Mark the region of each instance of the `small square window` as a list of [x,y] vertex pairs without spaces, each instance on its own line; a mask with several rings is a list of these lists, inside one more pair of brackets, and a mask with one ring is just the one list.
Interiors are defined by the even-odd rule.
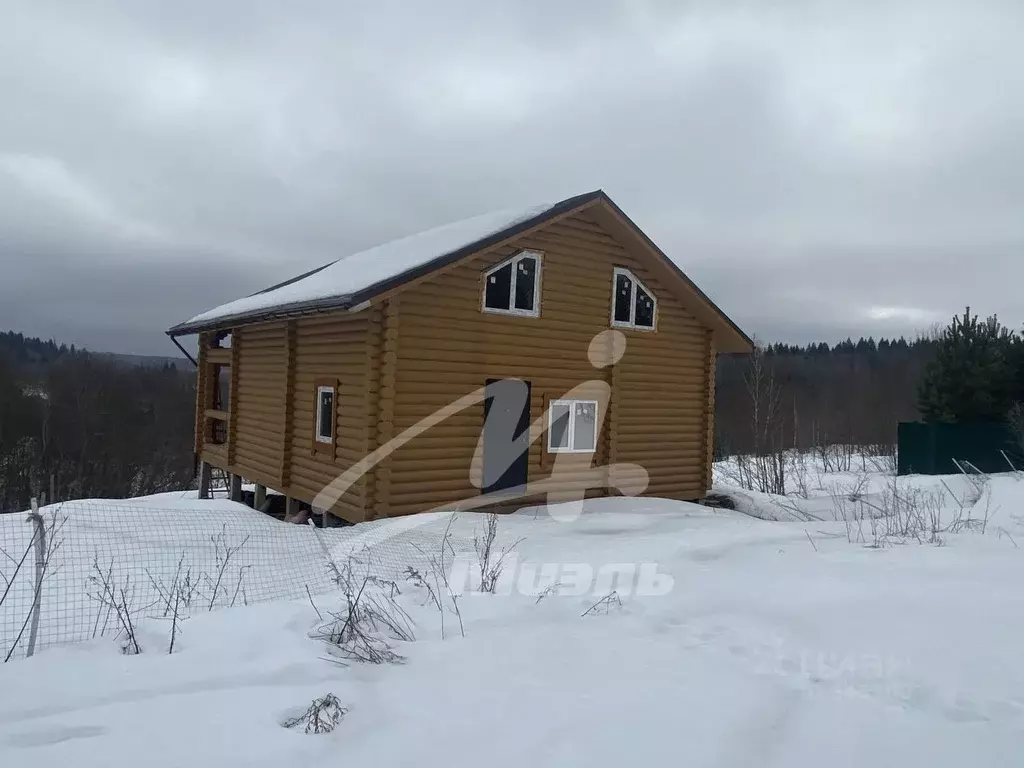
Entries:
[[598,401],[580,400],[556,400],[551,402],[548,413],[548,451],[554,453],[562,452],[579,453],[591,453],[596,452],[598,427]]

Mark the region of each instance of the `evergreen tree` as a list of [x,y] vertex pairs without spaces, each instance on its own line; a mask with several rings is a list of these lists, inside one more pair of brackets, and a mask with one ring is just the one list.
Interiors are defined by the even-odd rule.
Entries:
[[1015,337],[1011,352],[1011,396],[1015,403],[1019,403],[1024,405],[1024,336]]
[[918,391],[919,409],[925,421],[999,421],[1005,418],[1013,402],[1014,354],[1017,342],[1014,334],[1000,324],[994,315],[981,322],[967,307],[962,317],[955,317],[937,340],[934,360],[926,368]]

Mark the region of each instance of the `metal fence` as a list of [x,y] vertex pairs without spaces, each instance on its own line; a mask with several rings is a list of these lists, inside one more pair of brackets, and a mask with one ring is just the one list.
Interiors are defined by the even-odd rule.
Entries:
[[[237,504],[194,502],[167,507],[88,501],[49,506],[36,512],[0,515],[0,662],[29,655],[51,646],[122,634],[119,610],[127,611],[131,619],[168,616],[172,610],[191,613],[282,599],[304,598],[333,590],[330,560],[352,562],[376,578],[401,581],[408,566],[429,573],[431,558],[440,552],[446,532],[446,517],[431,516],[369,523],[351,527],[321,529],[285,523]],[[460,554],[472,551],[472,540],[450,537],[449,546]]]

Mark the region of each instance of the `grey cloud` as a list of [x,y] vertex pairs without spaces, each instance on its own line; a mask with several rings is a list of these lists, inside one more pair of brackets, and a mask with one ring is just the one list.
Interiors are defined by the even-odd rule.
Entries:
[[0,225],[0,325],[100,348],[139,353],[168,351],[162,330],[177,321],[364,246],[490,209],[554,199],[601,186],[746,329],[763,339],[801,340],[914,333],[929,317],[946,317],[966,303],[1018,325],[1024,305],[1014,287],[1024,278],[1024,183],[1022,58],[1014,37],[1024,10],[1011,2],[858,4],[661,2],[497,3],[439,0],[426,9],[406,3],[153,2],[22,4],[6,11],[0,43]]

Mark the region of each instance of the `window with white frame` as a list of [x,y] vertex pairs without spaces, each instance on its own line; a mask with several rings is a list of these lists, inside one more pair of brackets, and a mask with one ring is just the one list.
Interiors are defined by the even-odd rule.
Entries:
[[550,404],[548,415],[548,452],[589,453],[596,452],[598,423],[598,402],[590,400],[553,400]]
[[318,385],[317,390],[316,429],[315,439],[320,443],[333,444],[335,427],[335,387],[327,385]]
[[530,316],[539,316],[541,256],[540,252],[524,251],[492,268],[485,273],[483,308],[485,312]]
[[615,267],[613,275],[612,326],[651,330],[655,328],[657,302],[653,293],[637,279],[633,273],[626,269]]

